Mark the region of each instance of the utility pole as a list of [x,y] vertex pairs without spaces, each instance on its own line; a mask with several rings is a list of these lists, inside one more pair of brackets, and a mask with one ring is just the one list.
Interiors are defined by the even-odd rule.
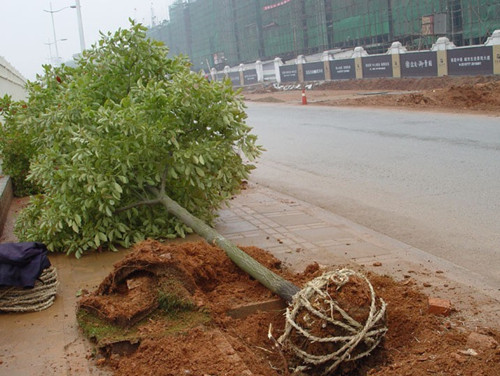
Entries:
[[56,51],[55,59],[56,65],[59,61],[59,56],[57,40],[56,33],[55,25],[54,20],[54,12],[52,8],[52,4],[50,1],[50,12],[52,24],[54,41],[55,47],[55,53]]
[[80,0],[75,0],[77,14],[79,30],[80,44],[81,51],[82,53],[85,49],[85,45],[84,34],[82,18],[81,11]]

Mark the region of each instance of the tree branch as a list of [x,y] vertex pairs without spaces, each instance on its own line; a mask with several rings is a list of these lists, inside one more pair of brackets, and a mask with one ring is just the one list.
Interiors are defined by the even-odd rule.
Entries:
[[120,208],[114,211],[114,215],[115,214],[126,211],[132,208],[140,206],[149,206],[156,205],[162,203],[162,200],[158,199],[153,199],[155,200],[148,200],[137,202],[133,204]]
[[166,166],[163,173],[161,182],[160,193],[159,195],[161,196],[165,194],[165,190],[166,182],[167,178],[168,166]]

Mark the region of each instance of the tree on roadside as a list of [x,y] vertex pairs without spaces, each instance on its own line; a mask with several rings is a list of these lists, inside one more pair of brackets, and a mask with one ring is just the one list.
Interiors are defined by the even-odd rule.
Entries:
[[189,228],[174,216],[167,215],[162,205],[158,205],[158,191],[174,200],[199,219],[209,223],[213,220],[215,211],[235,193],[253,168],[251,162],[260,155],[261,149],[245,120],[244,104],[228,82],[208,82],[203,76],[190,72],[188,61],[182,57],[167,58],[168,49],[157,42],[146,38],[144,26],[132,23],[130,29],[104,35],[97,45],[86,51],[76,62],[76,67],[45,67],[45,74],[29,85],[29,97],[22,111],[16,112],[4,125],[2,133],[13,137],[24,134],[32,146],[28,179],[40,188],[42,193],[32,197],[29,206],[19,215],[15,233],[21,241],[43,241],[51,251],[62,251],[80,257],[85,251],[102,247],[114,248],[116,244],[126,247],[145,238],[168,238],[183,235]]

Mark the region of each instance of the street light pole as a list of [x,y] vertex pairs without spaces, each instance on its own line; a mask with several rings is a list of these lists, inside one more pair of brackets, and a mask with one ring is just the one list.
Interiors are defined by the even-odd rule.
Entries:
[[57,63],[59,59],[59,55],[57,41],[55,25],[54,20],[54,15],[53,17],[54,12],[52,9],[52,3],[50,3],[50,12],[52,24],[54,41],[55,46],[56,56],[55,58],[56,62]]
[[56,59],[56,65],[59,61],[59,56],[57,40],[54,18],[54,14],[68,8],[76,8],[79,28],[80,46],[82,53],[85,49],[85,44],[83,26],[81,12],[80,0],[75,0],[75,5],[67,6],[57,10],[53,10],[51,2],[50,5],[50,10],[43,10],[46,12],[50,13],[51,17],[53,32],[54,41],[56,53],[55,61]]
[[[47,45],[49,47],[49,51],[50,59],[51,64],[57,64],[58,60],[57,61],[57,56],[55,59],[52,53],[52,48],[50,47],[56,43],[54,42],[50,42],[50,40],[49,39],[47,43],[44,44]],[[56,40],[60,42],[68,40],[65,38],[61,38],[63,39]]]
[[75,0],[79,29],[80,45],[81,51],[82,53],[85,49],[85,45],[84,34],[82,18],[80,2],[80,0]]
[[51,45],[54,44],[50,42],[50,38],[47,43],[45,43],[49,48],[49,55],[50,57],[49,62],[52,63],[54,62],[54,59],[52,54],[52,50]]

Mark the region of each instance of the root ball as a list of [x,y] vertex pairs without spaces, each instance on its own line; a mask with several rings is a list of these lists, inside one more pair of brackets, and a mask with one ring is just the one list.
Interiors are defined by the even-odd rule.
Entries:
[[286,312],[286,322],[285,331],[278,341],[286,350],[291,352],[296,360],[295,369],[303,371],[314,370],[314,374],[328,374],[338,368],[341,364],[357,360],[370,354],[381,341],[387,331],[386,322],[386,303],[376,296],[372,285],[364,275],[349,269],[341,269],[328,272],[310,282],[299,292],[295,295],[293,301]]

